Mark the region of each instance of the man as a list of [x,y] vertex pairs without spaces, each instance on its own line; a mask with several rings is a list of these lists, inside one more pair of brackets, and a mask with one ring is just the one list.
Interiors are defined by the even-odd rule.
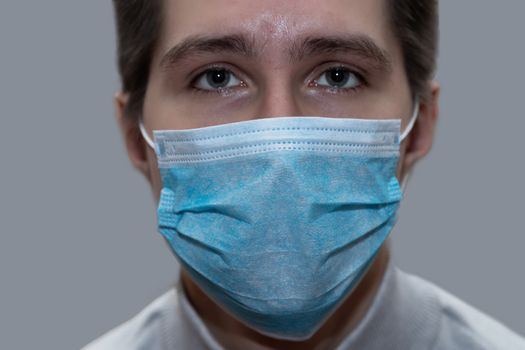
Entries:
[[406,180],[415,163],[429,152],[438,115],[439,85],[433,81],[437,42],[437,2],[409,0],[282,1],[184,0],[114,0],[119,34],[119,63],[124,89],[116,95],[117,115],[131,163],[148,178],[158,202],[159,230],[181,264],[180,283],[131,320],[85,348],[90,349],[525,349],[525,341],[502,325],[430,283],[396,269],[390,261],[388,239]]

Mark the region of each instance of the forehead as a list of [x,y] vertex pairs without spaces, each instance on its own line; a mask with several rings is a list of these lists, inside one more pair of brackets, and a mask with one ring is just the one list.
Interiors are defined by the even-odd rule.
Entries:
[[300,37],[348,34],[365,34],[386,51],[395,55],[396,48],[391,33],[384,0],[290,0],[286,1],[275,0],[163,0],[163,28],[159,47],[159,51],[164,52],[188,37],[206,35],[224,35],[241,34],[252,39],[254,43],[270,56],[288,49]]

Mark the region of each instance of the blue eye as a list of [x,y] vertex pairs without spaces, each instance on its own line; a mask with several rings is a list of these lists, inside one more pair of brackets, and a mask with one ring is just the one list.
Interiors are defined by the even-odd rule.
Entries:
[[226,69],[220,68],[214,68],[206,71],[197,77],[194,84],[196,88],[203,90],[217,90],[230,88],[242,85],[242,82],[230,71]]
[[343,67],[336,67],[328,70],[322,73],[319,78],[315,80],[316,85],[328,87],[334,89],[353,89],[358,87],[362,84],[362,80],[358,75]]

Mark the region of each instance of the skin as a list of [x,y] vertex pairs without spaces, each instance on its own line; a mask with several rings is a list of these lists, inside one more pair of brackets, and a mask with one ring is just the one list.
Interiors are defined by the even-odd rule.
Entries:
[[[407,125],[414,103],[404,67],[401,49],[389,26],[384,0],[326,0],[321,3],[314,0],[291,1],[179,0],[164,0],[164,24],[160,42],[155,52],[145,97],[143,112],[144,125],[151,135],[151,130],[194,128],[264,117],[314,115],[332,117],[354,117],[380,119],[402,119],[402,129]],[[228,349],[245,349],[248,344],[253,349],[332,349],[350,332],[363,317],[371,303],[384,274],[389,257],[389,246],[387,242],[360,283],[311,339],[300,342],[281,341],[264,336],[247,327],[231,316],[204,293],[185,272],[181,273],[182,283],[190,301],[219,342]],[[427,97],[420,100],[420,113],[414,129],[401,146],[401,154],[396,176],[400,180],[430,151],[438,113],[439,85],[429,80]],[[162,185],[154,153],[140,136],[137,120],[124,114],[128,93],[120,91],[115,96],[116,114],[130,161],[148,180],[158,202]],[[386,54],[390,63],[388,69],[352,52],[311,53],[301,58],[291,58],[289,54],[295,44],[308,37],[331,37],[343,35],[365,36]],[[223,51],[203,52],[166,64],[165,53],[191,36],[243,35],[248,38],[256,53],[248,56]],[[239,84],[232,83],[230,88],[205,93],[194,91],[196,86],[204,87],[206,81],[201,74],[212,65],[220,65],[232,73]],[[325,72],[336,65],[360,74],[350,91],[322,85]]]

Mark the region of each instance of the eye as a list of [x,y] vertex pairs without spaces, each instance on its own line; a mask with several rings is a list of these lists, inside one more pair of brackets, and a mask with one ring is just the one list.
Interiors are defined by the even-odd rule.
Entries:
[[315,86],[324,86],[333,89],[354,89],[358,87],[362,84],[362,79],[355,73],[346,68],[342,67],[336,67],[329,69],[322,73],[319,78],[314,81]]
[[226,69],[222,68],[212,68],[214,69],[209,69],[202,73],[194,80],[194,84],[195,88],[202,90],[209,90],[207,91],[226,89],[238,86],[242,86],[243,82],[239,79],[230,71]]

